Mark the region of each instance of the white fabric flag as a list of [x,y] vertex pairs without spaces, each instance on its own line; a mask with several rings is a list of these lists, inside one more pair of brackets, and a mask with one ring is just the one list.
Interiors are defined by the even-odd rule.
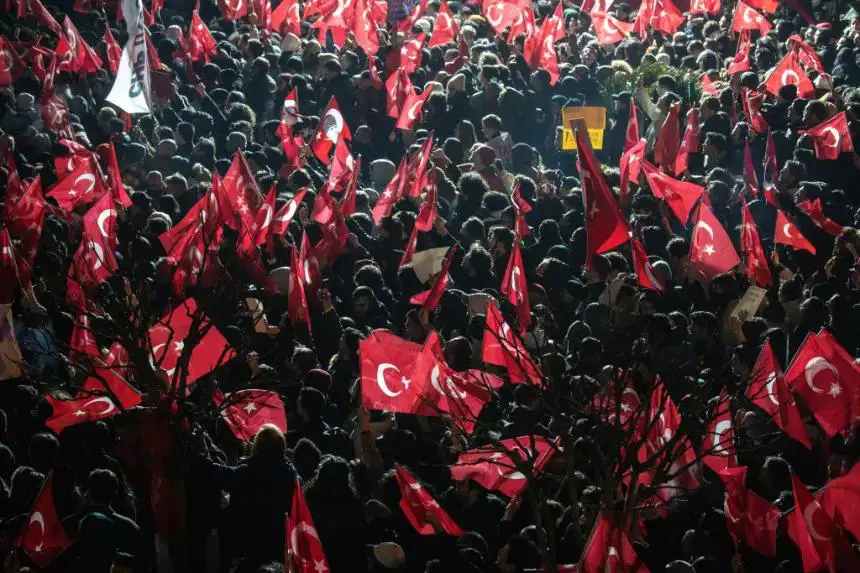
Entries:
[[122,0],[123,15],[127,23],[128,40],[123,50],[114,84],[106,100],[130,114],[140,114],[151,113],[151,82],[146,47],[146,30],[144,22],[141,0]]

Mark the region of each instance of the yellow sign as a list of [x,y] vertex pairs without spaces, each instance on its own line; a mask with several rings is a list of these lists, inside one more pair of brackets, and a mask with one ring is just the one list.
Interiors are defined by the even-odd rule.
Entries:
[[584,120],[587,128],[593,149],[597,150],[602,149],[603,145],[604,132],[606,123],[606,111],[605,107],[585,106],[578,107],[570,107],[562,109],[562,125],[563,131],[562,150],[576,150],[576,141],[574,133],[570,126],[572,119],[580,118]]

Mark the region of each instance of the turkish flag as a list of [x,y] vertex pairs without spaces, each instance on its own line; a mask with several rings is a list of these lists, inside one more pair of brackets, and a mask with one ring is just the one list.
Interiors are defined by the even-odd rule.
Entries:
[[65,428],[91,421],[95,421],[114,416],[121,412],[108,396],[89,396],[67,400],[60,400],[48,394],[44,399],[52,406],[52,415],[45,423],[51,430],[58,434]]
[[321,118],[315,135],[310,146],[315,155],[322,163],[327,164],[330,162],[329,154],[338,141],[342,139],[350,141],[352,137],[349,127],[345,122],[333,95]]
[[72,541],[67,538],[56,510],[53,491],[53,473],[49,473],[28,515],[27,521],[15,541],[15,546],[23,550],[31,561],[37,565],[40,569],[48,566],[61,554],[72,545]]
[[409,158],[404,154],[401,158],[394,175],[385,187],[383,191],[379,196],[371,212],[373,216],[373,224],[378,226],[384,218],[388,217],[395,205],[400,199],[401,182],[406,179],[406,170],[409,163]]
[[773,135],[773,131],[769,129],[767,133],[767,139],[764,158],[763,179],[764,186],[766,191],[770,187],[775,187],[778,179],[779,170],[774,140]]
[[590,267],[591,256],[611,250],[625,243],[629,238],[629,227],[600,170],[598,162],[589,144],[584,141],[581,130],[577,130],[576,136],[577,140],[578,166],[581,179],[586,216],[586,227],[588,242],[587,266]]
[[747,395],[754,404],[769,414],[777,425],[789,436],[804,445],[808,449],[812,447],[796,403],[786,384],[785,379],[771,345],[770,341],[766,341],[751,372]]
[[543,375],[539,366],[529,354],[519,337],[515,335],[508,323],[504,320],[496,303],[492,300],[487,303],[486,323],[482,343],[482,360],[486,363],[506,367],[511,383],[527,383],[543,387]]
[[187,36],[187,50],[193,62],[200,61],[207,62],[217,54],[216,42],[210,31],[199,15],[197,11],[193,11],[192,17]]
[[491,491],[497,491],[512,498],[521,494],[528,485],[528,477],[519,470],[528,469],[533,476],[537,476],[555,452],[557,446],[542,436],[530,435],[516,438],[502,440],[497,443],[469,450],[460,455],[455,464],[450,467],[452,479],[458,481],[471,480]]
[[103,194],[101,199],[95,203],[83,218],[83,230],[82,239],[68,272],[67,287],[67,300],[81,308],[88,306],[88,297],[85,292],[107,279],[116,272],[118,265],[115,255],[116,243],[116,212],[109,194]]
[[752,128],[759,133],[766,133],[769,129],[769,125],[760,110],[763,98],[763,94],[746,88],[742,88],[741,95],[744,113],[749,121]]
[[700,202],[694,218],[690,251],[690,259],[695,268],[708,279],[729,271],[736,267],[740,261],[737,253],[727,233],[710,208],[705,203]]
[[220,213],[223,223],[242,234],[249,232],[254,228],[255,220],[255,215],[262,206],[264,199],[254,176],[242,152],[238,149],[234,156],[230,167],[221,182],[218,195]]
[[852,356],[826,331],[808,335],[794,357],[785,374],[785,380],[788,385],[813,415],[829,438],[853,426],[860,412],[860,368],[855,364]]
[[395,464],[395,475],[401,494],[400,507],[409,522],[420,535],[435,535],[437,526],[448,535],[460,536],[465,533],[444,510],[440,507],[438,503],[422,485],[401,464]]
[[[626,153],[636,146],[641,140],[639,129],[638,119],[635,101],[632,98],[629,103],[628,122],[625,134],[624,152]],[[638,175],[632,179],[638,180]]]
[[209,192],[196,202],[184,217],[170,229],[159,235],[159,240],[168,256],[174,251],[176,246],[181,243],[187,243],[187,234],[196,228],[201,226],[205,228],[207,237],[215,237],[212,242],[219,242],[221,220],[220,213],[221,204],[225,201],[220,199],[222,192],[220,178],[215,171],[213,175],[213,185]]
[[283,432],[287,433],[287,421],[283,402],[280,396],[274,391],[255,389],[242,389],[223,396],[219,394],[213,397],[221,412],[222,418],[239,441],[252,441],[260,429],[265,425],[270,424],[275,426]]
[[[556,33],[558,29],[557,18],[549,17],[544,20],[538,35],[533,38],[527,38],[524,50],[524,55],[533,69],[543,69],[550,75],[550,84],[555,85],[558,81],[560,77],[557,54],[555,46],[556,38]],[[538,40],[530,42],[531,39]]]
[[485,0],[482,5],[484,16],[493,28],[497,35],[501,36],[505,31],[516,22],[526,8],[515,3],[509,2],[502,0],[495,1],[491,0],[489,1]]
[[286,518],[285,534],[287,539],[285,544],[290,571],[294,573],[317,573],[329,571],[328,565],[322,544],[313,519],[303,493],[301,483],[296,479],[290,513]]
[[662,32],[666,36],[673,35],[684,22],[686,18],[671,0],[654,0],[654,8],[651,14],[650,23],[652,29]]
[[762,288],[769,288],[774,283],[756,225],[745,200],[742,200],[742,209],[741,250],[744,256],[744,264],[751,281]]
[[[373,57],[379,50],[379,41],[378,32],[379,26],[377,18],[374,15],[373,5],[371,0],[355,0],[356,4],[353,26],[353,33],[357,43],[365,52],[369,56],[368,61],[370,67],[375,70],[372,64]],[[375,89],[378,89],[375,84]]]
[[404,249],[404,253],[398,266],[398,270],[411,263],[417,247],[417,241],[419,230],[417,226],[413,226],[413,229],[408,238]]
[[423,56],[423,47],[426,37],[426,33],[422,33],[407,39],[403,43],[400,50],[400,64],[407,74],[413,74],[421,67]]
[[299,257],[297,250],[294,245],[291,251],[291,268],[289,284],[288,303],[288,310],[291,323],[296,326],[300,323],[305,323],[310,330],[311,322],[305,288],[300,278],[304,269]]
[[501,285],[501,293],[507,297],[517,310],[520,336],[525,334],[531,321],[531,312],[528,295],[528,288],[520,246],[520,241],[515,239]]
[[583,552],[580,573],[605,573],[609,572],[640,573],[647,573],[649,570],[639,558],[622,527],[618,527],[606,514],[601,513],[592,530]]
[[0,268],[4,277],[8,277],[0,284],[0,304],[5,305],[9,305],[13,303],[15,295],[19,288],[24,289],[21,283],[16,260],[15,249],[13,245],[7,228],[4,227],[0,229]]
[[417,398],[420,394],[419,389],[412,387],[413,371],[422,346],[399,337],[385,330],[376,330],[359,343],[359,355],[361,367],[361,379],[362,407],[368,409],[412,413],[421,404]]
[[515,213],[515,235],[521,239],[530,235],[530,230],[525,216],[534,209],[521,195],[521,186],[518,180],[514,186],[512,193],[512,203]]
[[301,23],[300,4],[299,0],[283,0],[273,11],[271,17],[271,24],[272,30],[280,34],[291,33],[301,37]]
[[620,200],[622,204],[626,204],[629,191],[629,182],[632,181],[638,182],[642,164],[646,152],[647,140],[641,139],[631,147],[625,150],[622,156],[619,164],[620,178]]
[[279,236],[284,234],[287,230],[290,223],[298,212],[304,198],[308,190],[306,187],[299,189],[296,193],[287,203],[283,205],[273,217],[270,236]]
[[[674,439],[681,426],[681,417],[672,399],[661,380],[657,379],[655,387],[651,393],[646,416],[642,421],[641,431],[646,431],[641,440],[642,446],[637,454],[641,463],[654,458],[655,467],[663,467],[668,463],[667,482],[657,485],[657,490],[649,503],[660,507],[675,497],[698,488],[700,481],[698,476],[700,467],[697,455],[689,438]],[[649,483],[653,477],[651,471],[645,471],[639,478],[640,483]]]
[[853,153],[854,149],[846,113],[842,111],[814,127],[803,132],[812,138],[816,155],[818,159],[833,160],[837,159],[841,153]]
[[22,19],[28,15],[32,15],[37,20],[39,24],[46,27],[62,38],[62,28],[40,0],[18,0],[17,5],[18,5],[17,18]]
[[773,14],[777,9],[779,4],[778,0],[746,0],[747,3],[754,8],[764,11],[768,13]]
[[[362,160],[360,155],[355,163],[345,191],[339,203],[339,207],[342,217],[348,217],[352,215],[357,211],[357,200],[358,182],[361,171]],[[433,186],[435,192],[435,182]],[[434,195],[434,204],[435,202],[435,194]]]
[[[823,66],[815,49],[807,44],[798,34],[792,34],[789,39],[792,49],[801,63],[815,70],[820,74],[825,74],[827,73]],[[759,1],[771,1],[769,0],[751,0],[752,2]]]
[[41,188],[41,179],[38,175],[27,185],[21,187],[20,191],[14,190],[12,180],[15,175],[15,171],[10,171],[11,177],[7,175],[7,192],[3,207],[3,219],[13,236],[23,239],[33,230],[40,231],[44,220],[46,208]]
[[670,169],[674,169],[675,167],[680,144],[680,104],[676,103],[670,109],[658,133],[656,142],[654,148],[654,156],[655,164]]
[[639,285],[662,294],[666,291],[666,287],[665,283],[661,277],[657,276],[649,260],[646,252],[639,240],[635,238],[631,238],[632,252],[633,255],[634,269],[637,275],[637,281]]
[[534,12],[529,6],[520,10],[519,15],[511,25],[507,40],[508,44],[513,45],[517,37],[522,36],[528,38],[536,34],[538,30],[535,18]]
[[417,403],[411,412],[418,415],[435,416],[445,413],[467,434],[472,434],[482,407],[492,399],[492,388],[482,381],[464,373],[456,372],[449,367],[445,359],[438,333],[434,330],[427,337],[416,360],[412,374],[412,385],[416,385]]
[[432,229],[437,218],[438,202],[437,198],[438,192],[436,181],[436,176],[435,167],[431,165],[430,169],[425,170],[424,178],[427,182],[425,196],[415,220],[415,227],[421,232],[426,232]]
[[677,152],[674,168],[675,175],[679,176],[688,169],[688,159],[690,153],[699,153],[701,144],[698,108],[694,107],[688,111],[686,119],[686,126],[682,140]]
[[398,119],[405,108],[408,98],[414,94],[415,90],[404,68],[399,67],[395,73],[390,75],[386,80],[385,84],[386,92],[386,112],[388,116],[393,118]]
[[789,52],[777,65],[766,78],[764,82],[764,86],[767,92],[777,97],[780,88],[787,85],[796,85],[798,97],[809,99],[814,98],[815,92],[814,86],[807,76],[800,63],[797,56],[794,52]]
[[773,27],[767,19],[743,0],[738,0],[731,25],[731,30],[735,32],[741,32],[745,30],[758,30],[762,35],[766,35]]
[[198,331],[193,336],[197,341],[192,350],[187,366],[186,386],[190,386],[195,381],[233,358],[236,355],[223,336],[211,322],[205,314],[198,310],[196,301],[191,297],[176,306],[157,323],[148,330],[147,336],[150,347],[150,363],[152,367],[165,370],[172,384],[178,384],[179,380],[176,375],[178,363],[185,351],[185,342],[191,334],[191,329],[194,325]]
[[749,31],[743,31],[740,34],[735,56],[728,66],[726,71],[730,74],[735,74],[744,72],[750,70],[750,56],[751,40]]
[[633,24],[622,21],[609,13],[598,11],[594,11],[590,14],[599,45],[609,45],[617,43],[623,40],[629,36],[633,28]]
[[860,534],[860,513],[854,510],[860,501],[860,464],[855,463],[853,467],[847,474],[829,481],[815,496],[830,518],[848,531],[857,539]]
[[59,155],[54,158],[54,164],[57,174],[58,180],[62,180],[70,173],[85,164],[98,171],[94,163],[96,156],[94,152],[88,149],[76,141],[65,139],[60,139],[59,143],[68,150],[69,154]]
[[686,225],[692,211],[698,203],[704,192],[704,188],[698,185],[672,178],[646,161],[641,161],[640,164],[654,196],[664,200],[681,223]]
[[719,13],[721,6],[721,0],[691,0],[689,14],[703,14],[716,15]]
[[218,4],[223,18],[227,21],[233,21],[247,15],[248,9],[248,2],[245,0],[218,0]]
[[437,12],[432,34],[428,46],[430,48],[443,45],[453,44],[460,31],[459,25],[454,19],[452,14],[445,0],[442,0]]
[[301,242],[299,258],[299,267],[301,271],[299,277],[306,290],[322,283],[322,275],[320,271],[320,264],[314,248],[311,245],[307,233],[303,231]]
[[586,407],[587,411],[593,412],[610,425],[618,425],[628,431],[631,421],[640,419],[641,407],[641,400],[632,383],[631,377],[624,375],[618,370],[603,388]]
[[0,87],[6,87],[11,86],[21,72],[27,68],[10,42],[4,36],[0,36],[0,65]]
[[820,197],[813,200],[806,200],[798,202],[798,207],[820,228],[836,238],[841,235],[843,231],[842,225],[824,215]]
[[415,295],[410,298],[410,303],[421,305],[422,310],[432,311],[437,306],[449,283],[449,273],[452,262],[457,250],[457,246],[453,245],[448,250],[442,263],[441,269],[435,280],[431,289]]
[[718,403],[713,411],[705,437],[703,462],[715,472],[718,473],[727,468],[738,466],[736,450],[730,398],[723,390],[718,399]]
[[796,250],[804,250],[809,252],[814,255],[816,251],[815,247],[801,234],[796,225],[789,221],[789,220],[781,210],[777,209],[776,226],[774,234],[774,243],[790,246]]
[[97,151],[98,155],[107,164],[107,175],[104,179],[114,203],[123,207],[128,208],[132,206],[132,202],[126,191],[122,181],[118,164],[114,142],[98,145]]
[[435,138],[433,130],[425,140],[419,152],[410,159],[409,167],[406,171],[406,177],[399,182],[403,188],[402,192],[404,196],[417,198],[421,196],[425,183],[425,175],[427,166],[430,161]]
[[746,467],[732,467],[719,472],[725,488],[724,511],[726,526],[734,541],[743,543],[760,554],[773,557],[776,552],[776,535],[781,513],[779,509],[757,494],[745,487]]
[[792,488],[795,504],[794,510],[786,515],[788,535],[800,550],[804,571],[818,571],[825,565],[831,572],[842,571],[860,571],[860,563],[853,549],[838,527],[816,499],[794,473],[792,473]]
[[407,96],[400,115],[397,120],[395,127],[402,130],[413,130],[417,124],[421,124],[423,107],[432,91],[426,88],[421,94],[414,93]]
[[89,204],[104,193],[103,179],[94,159],[82,163],[73,171],[64,177],[47,192],[47,196],[56,199],[57,203],[66,211],[70,212],[79,206]]
[[349,236],[349,230],[346,224],[345,219],[339,209],[336,210],[332,221],[320,227],[322,238],[314,247],[313,252],[318,259],[328,265],[331,266],[343,251]]

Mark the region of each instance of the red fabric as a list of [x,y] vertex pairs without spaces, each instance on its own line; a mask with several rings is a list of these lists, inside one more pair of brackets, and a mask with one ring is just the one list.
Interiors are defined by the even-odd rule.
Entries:
[[634,269],[637,275],[637,281],[640,286],[663,294],[667,288],[662,278],[657,275],[648,259],[647,253],[638,239],[632,238],[631,240]]
[[663,166],[668,169],[674,169],[680,145],[680,104],[676,104],[671,107],[658,133],[654,149],[654,156],[655,164],[659,166]]
[[525,334],[531,321],[531,309],[529,304],[528,287],[519,241],[515,239],[501,285],[501,293],[507,297],[517,310],[519,331],[521,335]]
[[236,151],[230,167],[222,180],[217,198],[219,202],[220,215],[223,223],[240,233],[250,232],[254,227],[255,214],[260,208],[264,200],[254,175],[241,151]]
[[422,120],[422,110],[426,101],[431,94],[431,90],[426,89],[420,94],[412,93],[407,96],[400,115],[397,120],[395,127],[402,130],[413,130]]
[[150,329],[147,334],[151,350],[150,361],[153,366],[165,370],[173,384],[179,383],[176,374],[178,362],[184,351],[184,341],[189,337],[195,317],[199,325],[195,338],[204,333],[192,350],[187,369],[186,384],[190,386],[198,379],[234,357],[234,352],[223,336],[205,315],[200,315],[195,299],[188,298],[177,306]]
[[594,526],[584,549],[580,573],[604,573],[608,572],[621,573],[648,573],[648,568],[642,563],[629,540],[623,528],[616,525],[605,514],[601,514]]
[[486,322],[482,344],[482,359],[485,363],[505,367],[512,383],[526,383],[543,386],[542,373],[539,366],[530,355],[520,339],[515,335],[510,326],[503,318],[495,301],[490,301],[487,306]]
[[441,1],[433,27],[433,31],[428,46],[430,48],[455,43],[456,39],[460,32],[459,26],[455,20],[445,0]]
[[407,100],[416,92],[405,70],[400,66],[395,73],[388,76],[385,82],[386,94],[386,112],[388,116],[397,119],[406,107]]
[[843,231],[842,225],[824,215],[820,197],[814,200],[806,200],[798,202],[798,207],[806,214],[810,217],[817,226],[832,236],[837,237],[841,235]]
[[7,278],[0,282],[0,304],[10,304],[14,302],[15,296],[20,286],[20,278],[14,252],[15,250],[10,237],[8,228],[0,228],[0,274]]
[[200,61],[207,62],[217,54],[216,42],[210,31],[195,10],[192,15],[191,23],[187,34],[188,52],[194,62]]
[[288,309],[290,321],[294,326],[304,322],[310,329],[311,322],[307,299],[304,287],[305,286],[300,279],[303,268],[297,250],[294,246],[291,252],[291,269],[289,285],[288,302]]
[[594,255],[611,250],[625,243],[629,238],[629,228],[600,170],[599,165],[589,145],[582,140],[581,134],[576,132],[579,172],[581,177],[586,214],[586,227],[588,242],[587,267]]
[[690,252],[690,259],[695,268],[707,279],[711,279],[717,275],[731,270],[737,266],[740,261],[737,253],[730,239],[725,230],[709,207],[703,203],[700,203],[693,220],[694,220]]
[[854,364],[853,358],[826,330],[809,335],[798,350],[785,374],[786,383],[798,398],[813,415],[828,437],[851,428],[860,413],[860,368]]
[[315,155],[322,163],[327,164],[330,162],[330,154],[332,149],[340,139],[351,141],[352,137],[349,127],[346,123],[333,95],[321,117],[317,131],[310,145],[311,148]]
[[285,526],[287,558],[290,564],[290,571],[297,573],[318,573],[322,571],[329,571],[327,560],[311,514],[298,479],[296,479],[290,514],[286,518],[286,528]]
[[718,403],[713,411],[703,446],[705,454],[702,461],[717,474],[727,468],[736,467],[738,463],[736,451],[733,420],[730,399],[726,393],[722,390]]
[[44,399],[52,406],[52,415],[45,423],[51,430],[58,434],[68,427],[91,421],[95,421],[114,416],[121,412],[108,396],[89,396],[67,400],[60,400],[48,394]]
[[764,345],[752,370],[747,395],[754,404],[769,414],[777,425],[789,436],[804,445],[808,449],[812,447],[802,419],[793,396],[786,385],[785,379],[771,345],[769,341]]
[[465,533],[444,510],[440,507],[438,503],[416,479],[412,474],[399,464],[395,464],[395,475],[401,494],[400,506],[410,524],[422,535],[434,535],[436,531],[434,524],[438,525],[446,534],[460,536]]
[[290,33],[301,36],[301,25],[300,4],[299,0],[284,0],[273,11],[271,17],[271,22],[272,30],[281,34]]
[[227,21],[232,21],[237,20],[247,15],[248,9],[248,4],[247,0],[218,0],[218,4],[223,18]]
[[45,481],[30,511],[26,524],[21,531],[15,542],[15,546],[21,548],[33,562],[40,568],[44,568],[51,564],[58,556],[71,546],[72,542],[66,536],[55,507],[53,492],[53,475],[51,472]]
[[674,165],[674,173],[678,177],[688,169],[688,159],[690,153],[697,153],[700,151],[701,143],[698,108],[692,107],[687,114],[685,131],[679,147]]
[[655,197],[664,200],[681,223],[686,224],[689,219],[690,215],[704,193],[704,188],[698,185],[672,178],[646,161],[641,161],[640,164],[650,188]]
[[789,246],[796,250],[804,250],[809,252],[814,255],[816,251],[815,247],[802,235],[796,225],[790,221],[781,210],[777,210],[776,225],[774,235],[774,243]]
[[427,182],[426,188],[427,190],[415,221],[415,227],[421,232],[427,232],[432,229],[437,218],[438,205],[437,197],[438,191],[436,183],[436,176],[435,167],[431,166],[430,170],[426,170],[423,177]]
[[0,65],[0,87],[8,87],[16,80],[18,76],[26,67],[17,52],[9,41],[4,37],[0,35],[0,61],[3,65]]
[[776,556],[776,535],[781,513],[777,507],[744,486],[746,471],[746,467],[732,467],[720,472],[720,476],[724,483],[725,490],[724,509],[726,527],[735,541],[743,543],[757,552],[767,556]]
[[283,433],[287,433],[287,421],[283,402],[280,396],[274,391],[255,389],[245,389],[236,391],[216,400],[216,404],[221,408],[221,416],[236,438],[242,441],[252,441],[259,430],[266,424],[272,424],[279,428]]
[[633,24],[622,21],[609,13],[598,11],[592,11],[591,16],[592,22],[599,44],[604,45],[614,44],[620,42],[629,36],[633,28]]
[[846,113],[843,111],[805,132],[812,138],[817,159],[836,160],[843,153],[853,153],[854,149]]
[[800,62],[822,74],[827,73],[822,64],[815,49],[802,40],[798,34],[792,34],[789,38],[790,43]]
[[750,70],[750,51],[751,45],[750,34],[747,30],[743,32],[741,32],[735,55],[727,70],[729,74],[735,74],[744,72]]
[[719,13],[721,6],[721,0],[691,0],[689,13],[694,14],[703,14],[716,15]]
[[411,383],[416,361],[421,350],[421,345],[405,340],[385,330],[376,330],[359,343],[359,355],[361,367],[361,379],[362,407],[373,410],[387,410],[393,412],[413,413],[420,404],[416,397],[421,394]]
[[801,66],[797,56],[794,52],[789,52],[778,64],[767,77],[764,82],[764,86],[767,92],[777,97],[780,88],[786,85],[796,85],[798,97],[810,99],[814,97],[815,93],[815,89],[812,83]]
[[457,250],[457,246],[453,245],[448,250],[442,263],[441,270],[435,280],[431,289],[415,295],[410,298],[410,303],[421,305],[422,310],[432,311],[437,306],[449,283],[449,273],[452,262]]
[[556,448],[552,442],[540,436],[531,435],[502,440],[493,445],[479,447],[465,452],[458,457],[457,461],[450,469],[452,479],[458,481],[471,480],[491,491],[497,491],[509,497],[516,497],[524,491],[528,484],[528,477],[519,470],[524,469],[523,465],[527,466],[533,476],[537,476],[555,452]]
[[731,25],[731,30],[737,32],[741,32],[745,30],[757,30],[764,36],[774,26],[761,14],[743,0],[739,0],[734,12],[733,19]]
[[744,256],[744,264],[751,281],[763,288],[768,288],[773,285],[773,281],[767,259],[760,238],[757,227],[745,200],[743,200],[742,208],[741,250]]
[[426,33],[422,33],[407,39],[406,39],[400,49],[400,58],[401,66],[407,74],[412,74],[416,72],[421,65],[423,57],[423,48],[426,37]]

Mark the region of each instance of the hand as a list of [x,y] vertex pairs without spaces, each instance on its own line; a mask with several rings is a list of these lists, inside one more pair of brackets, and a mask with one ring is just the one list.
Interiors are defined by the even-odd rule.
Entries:
[[506,508],[505,512],[502,518],[502,521],[511,521],[519,510],[523,502],[523,498],[520,496],[514,496],[510,501]]
[[362,432],[366,431],[370,431],[370,427],[371,419],[370,414],[368,410],[364,408],[359,408],[358,413],[359,427]]
[[347,241],[350,247],[355,248],[359,247],[359,241],[357,236],[353,233],[349,233]]
[[330,291],[326,288],[321,288],[318,292],[318,297],[325,313],[333,309],[333,303],[332,305],[331,295]]
[[206,89],[203,83],[197,83],[195,87],[196,92],[198,93],[200,97],[202,97],[206,95]]
[[446,221],[442,218],[437,216],[434,222],[434,228],[440,236],[446,236],[448,232],[447,233]]
[[278,326],[274,325],[269,325],[267,328],[267,334],[272,337],[276,336],[280,333],[280,329]]

